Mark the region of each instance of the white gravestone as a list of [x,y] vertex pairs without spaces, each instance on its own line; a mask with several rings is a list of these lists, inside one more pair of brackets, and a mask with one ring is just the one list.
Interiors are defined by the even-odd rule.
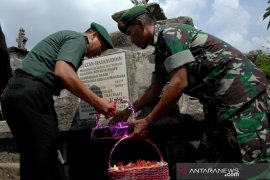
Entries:
[[[88,87],[100,97],[110,100],[121,97],[122,98],[129,99],[128,85],[127,74],[126,62],[125,53],[116,54],[94,58],[85,60],[81,66],[78,71],[78,75],[83,83]],[[96,112],[94,108],[87,103],[81,100],[79,107],[79,119],[88,119],[95,120],[96,116]],[[117,109],[122,109],[127,106],[124,104],[117,104]]]

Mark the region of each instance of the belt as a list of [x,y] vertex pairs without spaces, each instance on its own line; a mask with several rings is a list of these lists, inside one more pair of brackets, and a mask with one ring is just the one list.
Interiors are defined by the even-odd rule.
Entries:
[[35,80],[42,82],[42,80],[41,79],[30,74],[25,72],[26,71],[20,70],[22,69],[18,69],[15,71],[15,75],[13,76],[18,77],[22,77],[30,79]]
[[41,78],[37,77],[26,72],[20,69],[16,69],[15,72],[14,76],[15,78],[18,77],[30,79],[34,81],[38,82],[44,86],[44,88],[45,88],[50,92],[52,93],[52,91],[51,87],[42,81]]

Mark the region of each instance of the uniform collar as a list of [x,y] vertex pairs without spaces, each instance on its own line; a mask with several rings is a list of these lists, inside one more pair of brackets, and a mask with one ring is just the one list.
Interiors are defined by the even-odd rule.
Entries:
[[154,28],[154,46],[157,44],[158,38],[163,29],[163,26],[159,24],[156,24]]

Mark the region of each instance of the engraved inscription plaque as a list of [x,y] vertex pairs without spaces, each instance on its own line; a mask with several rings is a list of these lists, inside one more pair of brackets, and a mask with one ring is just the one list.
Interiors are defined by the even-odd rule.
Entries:
[[[125,53],[120,53],[111,55],[88,59],[83,62],[82,66],[78,69],[78,74],[82,82],[100,97],[107,99],[112,99],[118,97],[129,99],[127,73]],[[79,108],[79,113],[80,119],[94,119],[96,116],[96,112],[94,108],[85,102],[81,100]],[[125,105],[119,103],[117,109],[124,109]]]

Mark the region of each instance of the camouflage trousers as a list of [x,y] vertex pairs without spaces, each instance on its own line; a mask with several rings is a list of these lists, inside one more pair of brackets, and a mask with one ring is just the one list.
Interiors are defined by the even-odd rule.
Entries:
[[[242,159],[245,164],[250,164],[262,162],[270,162],[270,134],[269,130],[270,116],[270,102],[267,93],[263,93],[241,108],[234,116],[228,119],[233,123],[234,131],[236,134],[234,139],[236,140],[239,146],[241,153]],[[233,140],[228,134],[227,138],[228,137]]]

